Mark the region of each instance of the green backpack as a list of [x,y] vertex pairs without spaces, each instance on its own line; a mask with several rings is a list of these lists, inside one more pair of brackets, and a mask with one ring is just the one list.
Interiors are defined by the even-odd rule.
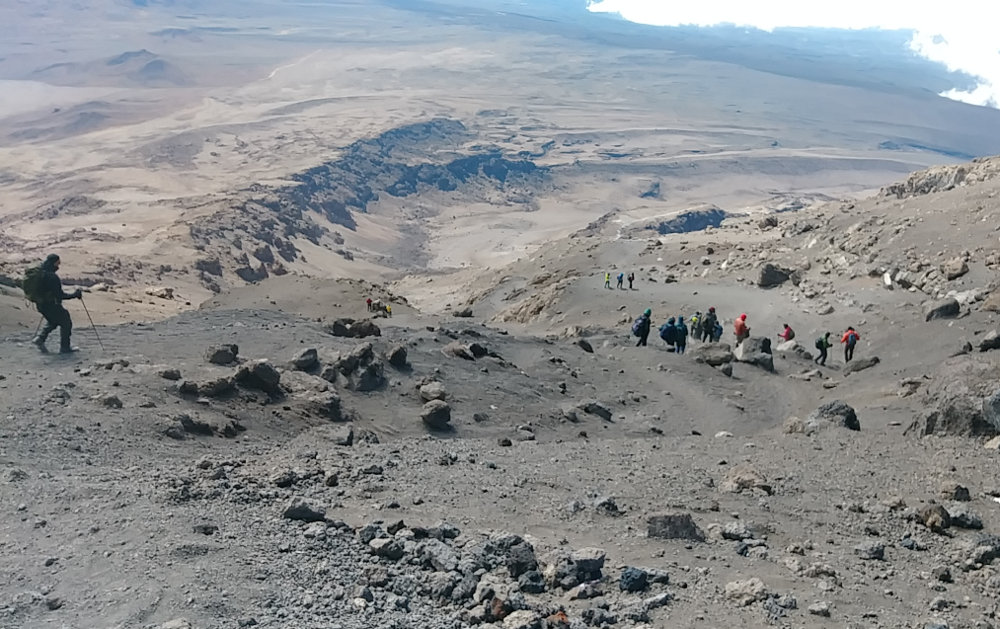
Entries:
[[21,285],[24,295],[30,301],[37,304],[48,301],[49,297],[44,290],[44,283],[45,271],[39,266],[27,269]]

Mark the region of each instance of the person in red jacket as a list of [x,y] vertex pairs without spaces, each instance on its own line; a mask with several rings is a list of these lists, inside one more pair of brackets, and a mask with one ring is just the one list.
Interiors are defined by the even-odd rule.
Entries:
[[750,330],[746,323],[747,316],[744,312],[734,323],[734,331],[736,338],[736,344],[738,345],[745,339],[749,337]]
[[842,337],[841,343],[845,345],[845,364],[850,362],[853,358],[855,347],[860,337],[853,327],[849,326]]
[[793,340],[796,337],[794,332],[786,322],[784,328],[782,332],[778,334],[779,338],[782,338],[785,342]]

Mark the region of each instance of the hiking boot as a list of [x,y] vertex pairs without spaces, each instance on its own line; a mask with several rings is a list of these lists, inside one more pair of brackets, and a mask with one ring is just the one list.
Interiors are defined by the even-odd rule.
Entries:
[[60,354],[71,354],[79,351],[79,348],[72,346],[62,346],[59,351]]
[[30,342],[37,347],[42,351],[47,351],[45,344],[47,339],[40,335],[36,335]]

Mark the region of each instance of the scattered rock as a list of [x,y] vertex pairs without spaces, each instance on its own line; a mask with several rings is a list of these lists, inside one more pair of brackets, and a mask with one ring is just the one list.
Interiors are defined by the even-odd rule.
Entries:
[[854,554],[864,560],[884,560],[885,548],[883,544],[876,542],[865,542],[854,547]]
[[647,536],[651,538],[666,539],[677,539],[700,542],[705,542],[705,535],[697,525],[690,514],[684,513],[676,513],[672,514],[662,514],[650,516],[647,521]]
[[931,321],[936,319],[953,318],[958,317],[961,311],[959,302],[953,297],[928,302],[924,307],[924,311],[925,321]]
[[459,318],[471,318],[473,315],[473,310],[471,306],[467,306],[453,312],[453,316]]
[[809,614],[822,617],[830,617],[831,612],[829,603],[823,601],[812,604],[807,609]]
[[280,374],[275,367],[265,360],[259,360],[247,365],[242,366],[235,375],[235,381],[245,388],[262,391],[273,396],[280,394]]
[[222,344],[209,347],[206,353],[206,360],[210,363],[223,366],[233,364],[237,359],[239,350],[237,344]]
[[399,370],[405,369],[409,367],[408,356],[408,351],[406,345],[396,345],[391,348],[387,356],[387,359],[390,365]]
[[879,364],[880,360],[876,355],[871,357],[859,358],[853,360],[845,366],[842,374],[847,375],[865,370]]
[[732,349],[728,344],[722,343],[703,343],[694,347],[688,352],[696,362],[707,364],[714,367],[719,367],[732,362],[735,358]]
[[181,373],[178,369],[174,368],[167,368],[159,371],[158,374],[161,378],[171,381],[178,381],[182,378]]
[[730,600],[741,606],[745,606],[762,601],[768,596],[768,590],[764,583],[759,579],[755,577],[747,580],[739,581],[733,581],[726,584],[725,589],[725,597]]
[[958,503],[952,503],[946,507],[950,520],[952,526],[965,529],[979,530],[983,528],[983,523],[981,517],[968,509],[967,505]]
[[762,288],[769,288],[779,286],[789,280],[791,276],[791,271],[780,267],[772,263],[766,263],[760,270],[757,281],[757,285]]
[[293,357],[291,361],[291,365],[293,369],[301,371],[315,371],[319,366],[319,360],[317,348],[307,348],[302,350]]
[[932,504],[925,507],[918,512],[917,517],[918,521],[933,532],[941,533],[951,526],[951,518],[949,513],[943,506],[936,504]]
[[450,427],[451,415],[451,407],[445,402],[441,400],[431,400],[424,405],[420,415],[421,419],[425,425],[434,430],[443,430]]
[[424,401],[440,400],[444,401],[448,395],[443,384],[436,381],[435,381],[424,384],[419,389],[420,396]]
[[971,496],[968,488],[955,482],[944,482],[939,489],[939,496],[945,500],[960,502],[967,502],[971,500]]
[[576,345],[588,353],[595,353],[591,343],[586,339],[581,338],[576,341]]
[[283,512],[283,517],[286,519],[305,522],[317,522],[324,521],[326,516],[325,509],[313,506],[310,502],[299,499],[293,501],[287,506]]
[[1000,333],[996,330],[991,330],[980,339],[978,346],[978,351],[983,352],[1000,349]]
[[468,346],[456,340],[449,343],[444,347],[442,348],[442,352],[446,355],[451,357],[460,358],[465,360],[474,361],[475,357]]
[[649,574],[644,570],[634,567],[626,567],[622,572],[619,581],[619,587],[621,591],[632,593],[644,591],[648,588],[649,582]]
[[766,478],[756,470],[746,465],[742,465],[731,468],[719,486],[720,491],[728,493],[740,493],[744,491],[754,490],[761,491],[768,495],[772,494],[772,488],[767,482]]
[[750,337],[745,339],[737,345],[733,353],[736,360],[743,363],[753,364],[768,371],[774,371],[772,351],[770,339],[765,337]]
[[840,400],[834,400],[823,405],[809,415],[806,421],[806,433],[816,432],[829,425],[846,428],[850,430],[859,431],[861,427],[855,411],[852,407]]
[[969,267],[965,259],[960,257],[956,257],[947,261],[940,267],[941,273],[945,276],[948,281],[952,281],[961,277],[969,272]]
[[336,337],[355,338],[365,338],[374,336],[381,337],[381,329],[371,320],[364,320],[358,321],[348,318],[340,318],[325,326],[326,332]]

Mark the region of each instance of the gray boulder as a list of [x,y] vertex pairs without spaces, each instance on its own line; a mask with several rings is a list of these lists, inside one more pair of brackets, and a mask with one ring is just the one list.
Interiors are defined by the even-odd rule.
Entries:
[[941,265],[941,273],[950,281],[960,278],[969,272],[969,267],[965,259],[960,257],[951,259]]
[[405,369],[409,367],[408,356],[408,351],[406,345],[397,345],[392,347],[387,356],[387,359],[390,365],[397,369]]
[[852,407],[840,400],[834,400],[823,405],[809,415],[806,421],[806,427],[814,432],[819,430],[826,425],[831,425],[857,431],[861,429],[860,423],[855,411]]
[[281,394],[280,381],[280,374],[275,367],[265,360],[261,360],[242,366],[235,375],[235,381],[245,388],[259,390],[272,395]]
[[422,385],[419,389],[419,395],[424,401],[439,400],[445,400],[447,397],[447,391],[442,383],[435,381]]
[[316,522],[325,520],[325,509],[320,507],[316,507],[307,501],[299,499],[291,501],[285,509],[282,516],[286,519],[307,522]]
[[880,359],[876,356],[854,359],[844,368],[843,375],[847,375],[865,370],[875,366],[880,363]]
[[807,348],[795,340],[781,342],[775,346],[774,350],[779,353],[784,354],[791,354],[803,359],[812,360],[814,356]]
[[306,348],[297,353],[290,362],[293,369],[300,371],[312,371],[318,368],[319,364],[318,351],[314,348]]
[[772,263],[768,263],[761,267],[758,277],[757,285],[762,288],[769,288],[779,286],[788,281],[791,277],[791,271],[778,266]]
[[325,326],[326,331],[330,334],[337,337],[356,338],[364,338],[372,336],[381,336],[381,330],[372,320],[364,320],[358,321],[348,318],[340,318]]
[[923,417],[913,423],[907,430],[916,431],[924,435],[932,434],[976,437],[981,436],[991,437],[1000,433],[1000,391],[997,384],[1000,380],[1000,367],[989,361],[980,360],[976,355],[966,355],[950,359],[942,363],[930,384],[925,388],[923,401],[926,411]]
[[707,364],[714,367],[718,367],[731,362],[735,359],[732,349],[728,344],[722,343],[703,343],[687,351],[696,362]]
[[649,517],[647,521],[647,536],[651,538],[664,539],[677,539],[701,542],[705,541],[705,535],[697,525],[690,514],[684,513],[675,513],[671,514],[658,514]]
[[937,319],[954,318],[960,315],[961,309],[959,302],[953,297],[943,299],[929,302],[924,306],[924,311],[925,321],[929,321]]
[[425,425],[434,430],[443,430],[450,427],[451,415],[451,408],[447,403],[441,400],[431,400],[424,405],[420,415],[421,419]]
[[734,357],[737,361],[755,365],[769,371],[774,371],[771,343],[769,338],[763,337],[750,337],[745,339],[737,345],[733,352]]
[[237,344],[221,344],[209,347],[206,353],[206,360],[210,363],[218,365],[229,365],[236,362],[239,350]]

